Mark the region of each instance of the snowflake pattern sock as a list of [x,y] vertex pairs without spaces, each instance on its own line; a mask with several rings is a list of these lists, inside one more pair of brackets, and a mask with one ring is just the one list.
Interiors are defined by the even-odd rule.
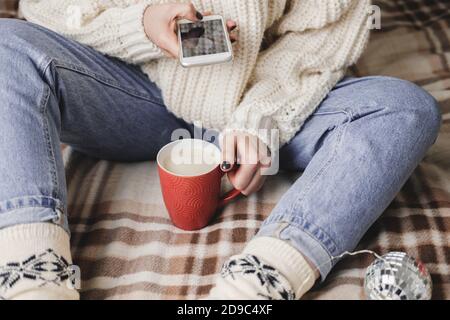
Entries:
[[48,223],[38,223],[34,224],[26,224],[0,229],[0,299],[23,300],[37,299],[42,300],[51,300],[55,299],[74,300],[79,299],[79,293],[72,287],[71,277],[73,273],[71,257],[69,236],[65,230],[56,225]]
[[302,254],[286,242],[275,238],[267,237],[257,237],[249,243],[242,254],[230,258],[223,266],[215,286],[211,291],[207,299],[230,300],[253,300],[262,299],[291,300],[300,299],[314,284],[316,279],[314,271],[304,258]]

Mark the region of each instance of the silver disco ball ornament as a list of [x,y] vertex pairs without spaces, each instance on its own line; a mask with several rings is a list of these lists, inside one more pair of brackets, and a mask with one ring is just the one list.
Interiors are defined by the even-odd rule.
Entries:
[[371,300],[427,300],[431,299],[432,291],[432,284],[430,275],[423,263],[417,261],[413,258],[402,252],[391,252],[375,260],[367,269],[364,284],[366,297]]

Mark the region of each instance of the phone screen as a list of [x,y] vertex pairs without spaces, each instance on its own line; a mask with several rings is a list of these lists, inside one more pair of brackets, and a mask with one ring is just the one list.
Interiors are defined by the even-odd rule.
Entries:
[[228,52],[228,48],[225,31],[223,25],[222,20],[216,19],[218,20],[213,20],[201,21],[193,23],[184,23],[179,25],[181,37],[183,54],[184,57],[192,57],[206,55],[223,53]]

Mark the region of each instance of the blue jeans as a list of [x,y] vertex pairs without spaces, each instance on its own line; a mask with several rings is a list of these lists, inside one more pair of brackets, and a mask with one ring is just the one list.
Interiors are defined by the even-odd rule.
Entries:
[[[66,207],[67,198],[64,168],[59,143],[65,143],[79,151],[93,157],[117,161],[141,161],[154,159],[159,149],[170,141],[172,131],[183,128],[193,131],[193,126],[177,118],[166,109],[159,90],[137,67],[102,55],[92,49],[72,41],[44,28],[21,21],[0,19],[0,228],[19,224],[41,222],[54,222],[69,231]],[[440,113],[435,100],[422,89],[406,81],[384,77],[361,78],[346,78],[335,87],[290,143],[280,150],[281,169],[304,173],[283,197],[259,232],[258,236],[277,236],[290,242],[319,267],[323,279],[331,269],[330,257],[355,248],[362,236],[387,207],[435,140],[440,126]]]

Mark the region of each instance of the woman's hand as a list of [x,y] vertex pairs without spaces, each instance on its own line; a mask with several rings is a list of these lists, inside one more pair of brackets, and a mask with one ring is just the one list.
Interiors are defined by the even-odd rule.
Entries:
[[229,180],[234,187],[239,190],[245,195],[248,196],[260,190],[266,180],[266,176],[262,174],[262,169],[269,167],[271,163],[271,159],[269,151],[266,145],[260,141],[256,136],[238,132],[234,132],[223,135],[221,140],[222,150],[222,163],[221,167],[222,171],[227,172]]
[[[210,15],[210,12],[201,13],[197,11],[192,3],[174,3],[170,4],[151,5],[145,10],[144,17],[144,28],[149,39],[168,55],[174,58],[179,57],[179,45],[176,31],[178,19],[187,19],[195,22],[203,19],[203,15]],[[228,20],[227,23],[228,32],[233,31],[236,27],[236,23],[232,20]],[[230,33],[230,40],[233,42],[237,40],[236,35]]]

